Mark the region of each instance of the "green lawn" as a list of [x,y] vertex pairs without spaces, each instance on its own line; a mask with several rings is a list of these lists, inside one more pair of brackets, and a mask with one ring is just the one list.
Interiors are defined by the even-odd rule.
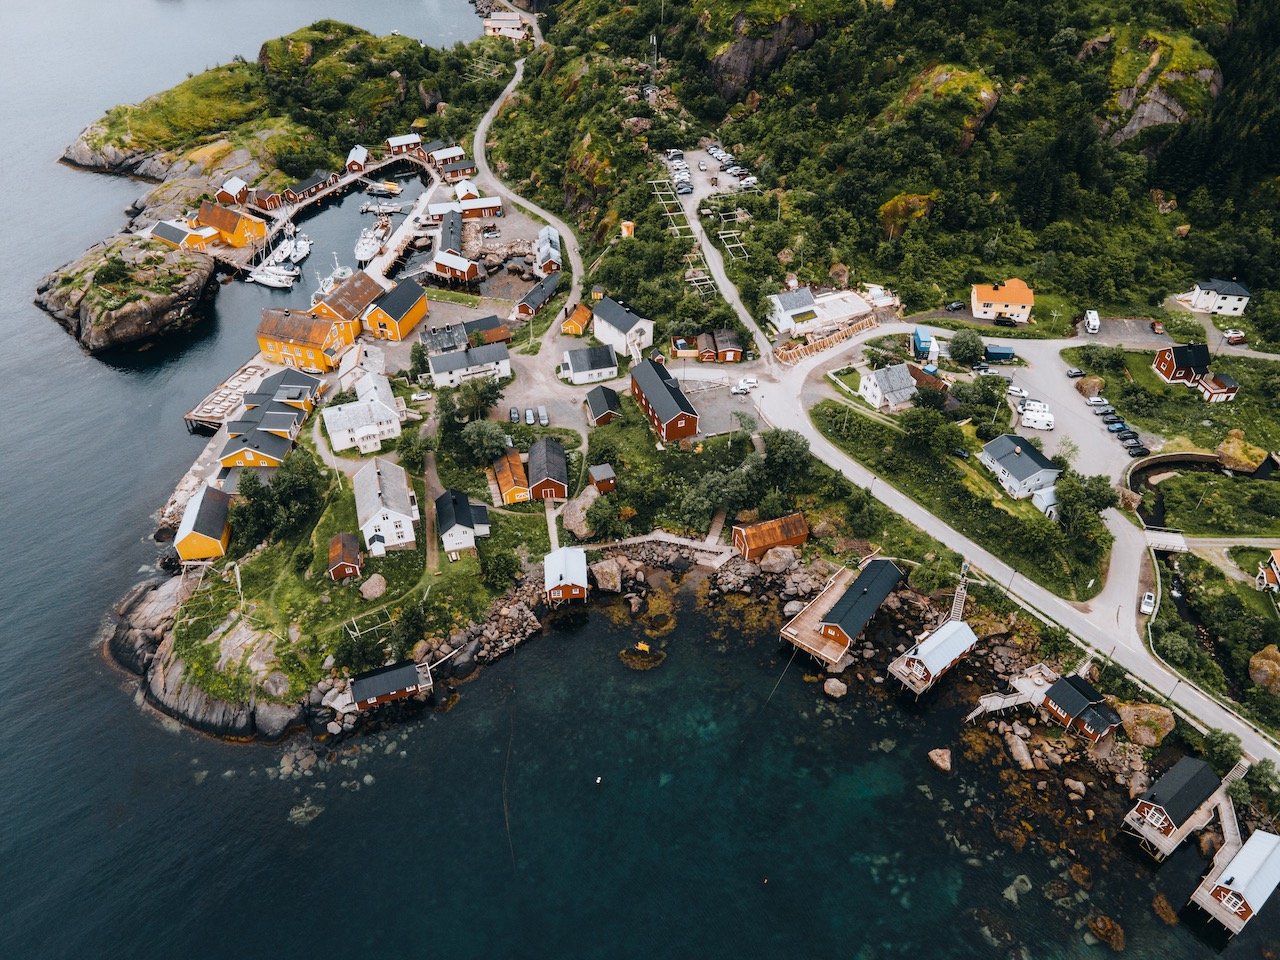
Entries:
[[1240,570],[1250,576],[1255,575],[1260,563],[1264,562],[1270,555],[1270,551],[1262,548],[1244,547],[1235,547],[1228,550],[1228,555]]
[[483,298],[475,295],[433,287],[427,287],[426,294],[428,301],[437,301],[458,304],[473,308],[480,308]]
[[1280,481],[1258,480],[1199,472],[1186,472],[1164,480],[1158,485],[1165,505],[1166,525],[1190,534],[1209,535],[1280,536]]

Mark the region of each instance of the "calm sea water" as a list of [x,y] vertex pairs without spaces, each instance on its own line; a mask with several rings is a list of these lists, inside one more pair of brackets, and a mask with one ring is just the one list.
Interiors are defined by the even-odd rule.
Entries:
[[[980,936],[974,909],[990,908],[1035,958],[1100,956],[1035,892],[1014,908],[999,892],[1021,872],[1040,884],[1055,873],[1046,856],[978,849],[979,868],[945,839],[946,803],[962,809],[969,784],[932,775],[922,753],[955,737],[954,713],[870,715],[853,701],[831,706],[792,668],[768,700],[784,664],[773,644],[718,640],[698,615],[681,613],[667,665],[644,675],[625,670],[615,654],[632,639],[600,611],[531,644],[466,687],[458,708],[396,732],[396,746],[375,741],[356,772],[293,784],[267,778],[280,748],[230,746],[171,729],[134,708],[131,686],[101,660],[93,640],[100,615],[155,559],[151,517],[205,441],[185,434],[180,414],[249,355],[259,307],[306,298],[237,285],[221,289],[211,321],[182,342],[95,360],[29,302],[39,276],[115,230],[143,184],[65,169],[54,161],[80,128],[116,102],[133,101],[323,15],[445,44],[480,33],[473,9],[461,0],[54,0],[5,7],[0,19],[0,129],[8,146],[0,205],[0,545],[0,957],[318,956],[342,949],[386,957],[437,952],[462,957],[979,957],[997,955]],[[1154,871],[1125,859],[1094,895],[1127,929],[1132,957],[1208,957],[1213,951],[1182,928],[1166,929],[1150,913]],[[351,256],[359,199],[352,196],[305,225],[317,242],[309,273]],[[1280,938],[1279,904],[1225,954],[1243,957]],[[1196,880],[1194,857],[1169,862],[1157,879],[1177,904]],[[325,811],[307,827],[289,825],[286,814],[307,795]],[[338,782],[368,773],[375,781],[353,793]]]

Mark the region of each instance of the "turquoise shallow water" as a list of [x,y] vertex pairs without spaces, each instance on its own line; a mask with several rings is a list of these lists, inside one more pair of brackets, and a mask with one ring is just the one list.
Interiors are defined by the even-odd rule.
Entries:
[[[985,907],[1034,958],[1101,957],[1037,891],[1057,871],[1043,853],[1005,853],[964,803],[990,787],[987,773],[944,779],[925,764],[925,750],[954,739],[960,716],[953,708],[868,710],[855,695],[832,706],[786,662],[769,638],[724,640],[698,615],[682,613],[664,667],[642,675],[625,670],[615,655],[635,637],[598,611],[529,644],[464,687],[457,708],[396,730],[397,747],[372,737],[358,769],[288,784],[267,777],[281,749],[227,745],[173,730],[133,706],[133,686],[102,661],[92,638],[100,616],[155,558],[150,518],[204,442],[185,433],[180,414],[249,354],[258,308],[277,294],[237,286],[221,290],[211,322],[190,340],[105,360],[89,358],[29,300],[40,275],[119,227],[122,209],[144,189],[140,184],[73,171],[53,162],[80,128],[113,103],[142,97],[321,15],[451,43],[480,32],[472,7],[460,0],[115,0],[55,0],[0,10],[1,133],[13,144],[0,197],[0,409],[0,775],[0,958],[309,957],[353,950],[364,956],[949,958],[1007,956],[987,945],[973,911]],[[1164,928],[1148,909],[1155,883],[1180,904],[1197,879],[1194,854],[1153,870],[1138,858],[1120,857],[1091,893],[1129,932],[1129,956],[1178,960],[1215,954],[1184,928]],[[354,214],[344,202],[307,225],[321,259],[350,247]],[[1224,956],[1255,958],[1263,944],[1280,942],[1280,905],[1274,904]],[[307,827],[290,825],[288,811],[308,795],[325,810]],[[1000,891],[1024,872],[1038,889],[1015,908]],[[945,836],[959,826],[975,850],[961,853]],[[355,793],[338,785],[368,773],[375,780]]]

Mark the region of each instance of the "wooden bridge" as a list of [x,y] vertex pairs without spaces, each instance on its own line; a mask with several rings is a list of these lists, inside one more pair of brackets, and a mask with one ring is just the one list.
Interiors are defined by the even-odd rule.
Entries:
[[965,719],[966,724],[972,722],[982,715],[999,712],[1026,704],[1040,706],[1049,687],[1059,679],[1059,675],[1045,664],[1041,663],[1032,666],[1010,681],[1013,691],[1004,694],[994,693],[982,695],[976,707]]

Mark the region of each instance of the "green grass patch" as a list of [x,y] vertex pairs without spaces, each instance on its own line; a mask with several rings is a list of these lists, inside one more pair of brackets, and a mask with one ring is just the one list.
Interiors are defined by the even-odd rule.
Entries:
[[479,308],[484,298],[476,295],[432,287],[427,287],[426,292],[427,300],[457,304],[473,308]]
[[1166,525],[1194,535],[1280,536],[1280,482],[1197,472],[1182,473],[1164,480],[1158,485],[1165,509]]

